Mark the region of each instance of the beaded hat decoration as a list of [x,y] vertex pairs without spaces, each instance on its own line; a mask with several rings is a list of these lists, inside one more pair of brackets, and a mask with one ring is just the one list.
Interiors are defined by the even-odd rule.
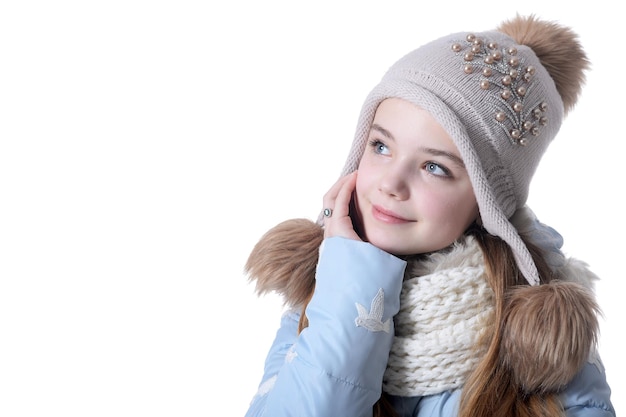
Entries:
[[452,45],[452,50],[457,54],[461,53],[465,62],[463,70],[467,75],[479,70],[481,74],[480,88],[487,90],[493,86],[497,87],[501,104],[500,109],[494,113],[494,117],[501,125],[511,141],[515,144],[524,145],[528,143],[527,137],[531,135],[535,137],[539,135],[540,127],[546,125],[548,121],[545,115],[547,104],[544,100],[537,103],[530,103],[530,110],[524,100],[529,90],[533,88],[533,78],[535,74],[535,67],[531,65],[524,67],[515,47],[501,48],[494,42],[486,42],[473,34],[468,34],[464,43],[459,42]]
[[356,170],[365,148],[371,125],[378,105],[387,98],[401,98],[429,111],[452,138],[465,164],[478,203],[482,225],[488,232],[501,238],[510,246],[520,269],[530,285],[539,285],[538,271],[527,248],[510,220],[511,216],[526,204],[530,182],[542,156],[560,128],[564,116],[574,105],[584,82],[588,62],[575,34],[569,28],[534,18],[518,16],[501,24],[498,30],[479,33],[460,32],[432,41],[409,53],[394,63],[364,101],[351,149],[343,169],[342,176]]

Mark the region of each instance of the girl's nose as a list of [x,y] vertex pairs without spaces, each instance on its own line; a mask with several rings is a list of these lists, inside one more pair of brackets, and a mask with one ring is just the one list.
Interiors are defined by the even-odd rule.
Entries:
[[403,200],[408,198],[409,194],[409,188],[407,182],[408,175],[407,168],[403,167],[402,164],[396,163],[398,164],[390,164],[382,174],[380,179],[379,188],[380,191],[396,199]]

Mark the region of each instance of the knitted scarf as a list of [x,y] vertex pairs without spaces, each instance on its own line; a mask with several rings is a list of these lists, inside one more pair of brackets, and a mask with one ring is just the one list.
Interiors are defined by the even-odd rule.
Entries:
[[401,396],[420,396],[434,394],[461,387],[470,371],[474,369],[485,352],[487,346],[481,346],[477,343],[484,329],[492,325],[494,308],[493,293],[486,280],[484,261],[481,249],[473,237],[469,236],[455,244],[449,252],[433,254],[424,260],[409,265],[401,293],[400,310],[394,319],[395,335],[383,381],[383,390],[389,394]]

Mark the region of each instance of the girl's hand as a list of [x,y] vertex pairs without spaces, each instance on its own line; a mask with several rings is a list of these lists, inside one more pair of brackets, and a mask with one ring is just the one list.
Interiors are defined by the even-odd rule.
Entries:
[[323,200],[324,216],[324,238],[338,236],[355,240],[361,240],[353,228],[353,224],[349,212],[351,197],[356,185],[357,171],[355,171],[338,180],[324,196]]

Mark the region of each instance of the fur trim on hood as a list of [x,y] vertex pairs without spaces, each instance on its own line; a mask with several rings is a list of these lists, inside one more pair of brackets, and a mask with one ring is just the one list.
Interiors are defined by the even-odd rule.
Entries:
[[[510,371],[514,380],[525,393],[545,393],[558,391],[570,381],[595,351],[599,330],[598,317],[601,313],[596,301],[593,289],[597,276],[589,270],[585,263],[569,258],[556,272],[556,279],[549,283],[536,286],[525,285],[512,288],[507,291],[502,319],[502,339],[500,345],[500,363]],[[256,290],[259,295],[269,292],[281,294],[285,304],[290,307],[304,307],[312,295],[315,285],[315,272],[324,230],[317,224],[307,219],[294,219],[283,222],[266,233],[252,250],[245,267],[251,281],[256,281]],[[450,266],[458,266],[466,261],[467,256],[482,256],[482,251],[478,254],[468,254],[466,250],[467,241],[454,244],[450,252],[433,254],[419,261],[411,261],[406,270],[411,274],[425,275]]]
[[283,297],[284,304],[290,307],[299,307],[306,303],[312,294],[315,284],[315,274],[319,253],[324,233],[321,226],[306,219],[292,219],[283,222],[266,232],[254,247],[246,263],[244,271],[248,274],[250,282],[256,280],[256,291],[259,296],[269,292],[275,292]]

